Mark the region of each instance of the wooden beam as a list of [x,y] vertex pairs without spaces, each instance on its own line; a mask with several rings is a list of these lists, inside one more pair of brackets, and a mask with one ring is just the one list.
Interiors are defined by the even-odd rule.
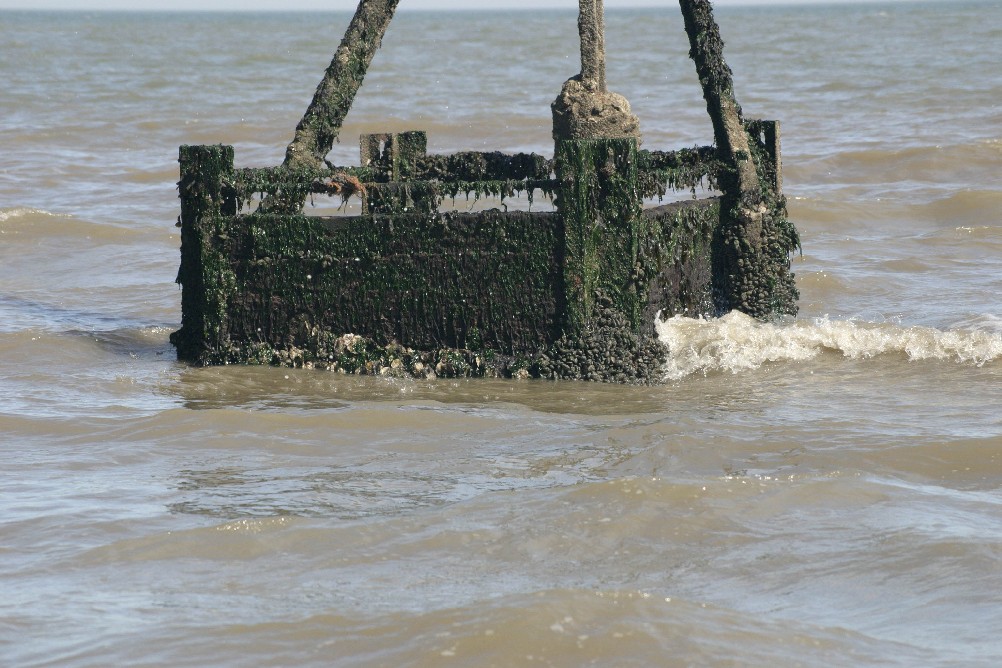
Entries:
[[283,166],[291,168],[320,168],[331,149],[360,86],[393,16],[399,0],[361,0],[353,18],[320,83],[310,104],[296,129],[294,138],[288,146]]

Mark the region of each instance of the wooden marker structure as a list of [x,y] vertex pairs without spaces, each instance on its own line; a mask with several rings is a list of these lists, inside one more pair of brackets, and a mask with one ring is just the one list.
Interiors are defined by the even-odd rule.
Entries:
[[[800,245],[796,230],[787,218],[782,186],[778,121],[743,120],[708,0],[679,0],[714,135],[714,145],[676,150],[640,149],[640,124],[625,98],[607,89],[603,0],[579,0],[581,71],[566,82],[552,105],[554,155],[475,151],[429,155],[424,131],[362,135],[358,166],[332,166],[326,159],[393,17],[399,0],[361,0],[279,167],[235,169],[232,146],[181,146],[180,153],[182,327],[170,337],[181,359],[194,364],[260,363],[379,375],[530,377],[659,383],[667,351],[655,336],[654,320],[679,315],[712,317],[736,308],[761,319],[796,313],[797,296],[789,256]],[[362,199],[362,216],[309,216],[303,210],[308,198],[325,195]],[[461,195],[494,198],[503,207],[473,212],[448,211],[442,203]],[[519,195],[551,198],[555,211],[508,211],[504,200]],[[648,209],[643,202],[686,190],[693,196]],[[697,187],[720,193],[696,199]]]

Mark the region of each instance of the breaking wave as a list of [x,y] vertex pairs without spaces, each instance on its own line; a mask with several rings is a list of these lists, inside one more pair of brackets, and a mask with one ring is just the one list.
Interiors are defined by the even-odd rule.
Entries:
[[15,220],[28,217],[70,217],[44,210],[30,207],[5,207],[0,209],[0,222],[5,222],[11,220]]
[[919,326],[905,327],[901,325],[823,318],[775,323],[760,322],[742,313],[735,311],[716,319],[696,319],[677,316],[655,324],[659,338],[670,350],[665,372],[668,379],[678,380],[693,374],[720,371],[737,372],[756,369],[769,362],[792,362],[810,360],[827,351],[839,353],[850,359],[868,358],[886,354],[905,354],[909,360],[949,360],[977,366],[1002,358],[1002,332],[967,329],[943,330]]

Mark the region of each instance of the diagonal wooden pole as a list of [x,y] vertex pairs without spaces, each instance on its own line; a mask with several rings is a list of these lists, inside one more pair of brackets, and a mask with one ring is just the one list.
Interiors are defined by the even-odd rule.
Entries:
[[[690,56],[695,63],[709,115],[713,124],[715,141],[720,158],[734,167],[735,182],[732,188],[746,206],[757,204],[760,196],[759,179],[752,159],[739,105],[734,95],[732,73],[722,56],[723,43],[718,26],[713,16],[710,0],[679,0],[690,45]],[[725,191],[729,184],[724,183]]]
[[321,168],[325,157],[330,151],[372,60],[392,19],[399,0],[361,0],[340,44],[317,89],[313,99],[297,127],[292,141],[288,146],[283,166],[290,168]]

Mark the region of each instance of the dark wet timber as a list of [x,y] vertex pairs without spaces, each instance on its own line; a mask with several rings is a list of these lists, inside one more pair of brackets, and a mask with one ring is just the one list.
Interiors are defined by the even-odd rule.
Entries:
[[[324,162],[397,6],[396,0],[362,0],[279,168],[234,169],[232,146],[181,146],[180,153],[182,327],[171,337],[181,359],[195,364],[266,363],[385,375],[538,377],[657,383],[666,351],[653,332],[656,316],[714,316],[736,308],[761,319],[796,313],[798,296],[790,269],[790,253],[800,245],[796,231],[787,218],[782,186],[779,123],[743,119],[709,1],[679,0],[714,134],[715,146],[674,151],[640,150],[640,125],[625,99],[606,89],[602,0],[580,0],[581,72],[567,81],[553,105],[554,157],[481,151],[429,156],[423,131],[363,135],[358,167],[336,167]],[[556,212],[439,212],[443,198],[464,194],[500,198],[540,192],[555,199]],[[307,217],[301,211],[311,192],[362,197],[363,216]],[[700,183],[719,189],[720,197],[687,200],[645,210],[642,201],[674,191],[695,190]],[[256,194],[263,203],[252,213],[241,213]]]

